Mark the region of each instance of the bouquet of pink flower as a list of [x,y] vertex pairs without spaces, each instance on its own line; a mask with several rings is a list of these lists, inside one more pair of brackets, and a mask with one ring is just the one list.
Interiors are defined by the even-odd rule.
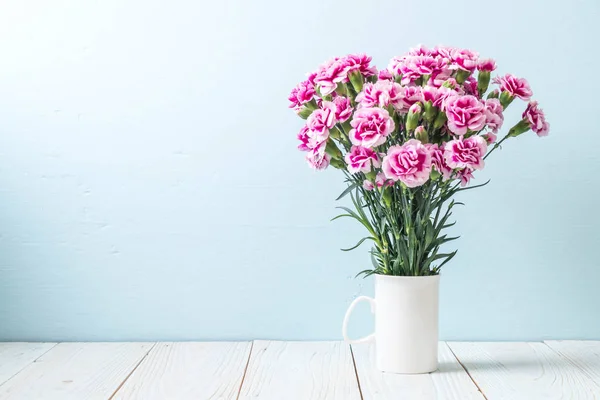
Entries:
[[[484,169],[484,160],[506,140],[532,130],[539,136],[548,135],[549,127],[543,112],[531,98],[533,93],[527,81],[509,74],[490,78],[497,65],[492,59],[481,59],[474,51],[447,47],[417,47],[405,55],[392,58],[387,68],[380,71],[370,64],[372,58],[365,55],[350,55],[333,59],[322,65],[294,88],[289,97],[293,110],[307,122],[298,134],[299,149],[306,152],[306,160],[311,167],[322,171],[330,165],[344,172],[348,186],[338,199],[350,193],[355,210],[341,206],[345,213],[337,216],[355,218],[366,228],[369,234],[348,251],[355,248],[366,240],[373,240],[374,246],[371,251],[373,267],[360,273],[408,276],[435,275],[457,252],[440,253],[440,246],[457,238],[447,236],[443,231],[454,224],[448,222],[453,206],[460,204],[451,199],[457,192],[485,185],[467,186],[475,171]],[[497,135],[504,122],[503,112],[516,98],[528,102],[522,117],[501,140],[497,141]],[[486,95],[490,82],[498,86]]]

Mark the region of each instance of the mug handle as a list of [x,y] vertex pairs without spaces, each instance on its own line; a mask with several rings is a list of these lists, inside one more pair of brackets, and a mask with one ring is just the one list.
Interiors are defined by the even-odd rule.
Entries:
[[347,327],[350,316],[355,307],[359,302],[364,301],[368,301],[371,306],[371,313],[375,313],[375,309],[376,303],[374,299],[367,296],[359,296],[352,302],[346,312],[343,322],[342,331],[343,337],[345,342],[349,344],[355,344],[364,343],[372,341],[375,337],[374,333],[359,339],[354,340],[349,338],[347,334]]

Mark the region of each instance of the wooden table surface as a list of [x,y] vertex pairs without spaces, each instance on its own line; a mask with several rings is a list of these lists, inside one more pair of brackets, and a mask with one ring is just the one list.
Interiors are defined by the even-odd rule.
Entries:
[[280,400],[455,399],[459,400],[482,399],[532,400],[539,399],[600,399],[600,342],[585,341],[507,342],[441,342],[439,348],[440,368],[435,373],[420,375],[400,375],[379,373],[372,362],[373,348],[369,345],[347,345],[342,342],[303,342],[255,341],[249,342],[74,343],[0,343],[0,399],[74,400],[93,399],[251,399]]

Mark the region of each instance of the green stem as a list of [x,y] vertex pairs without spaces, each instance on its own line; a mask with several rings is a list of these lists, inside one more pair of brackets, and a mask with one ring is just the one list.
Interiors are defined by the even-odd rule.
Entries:
[[500,142],[495,143],[494,147],[484,156],[483,160],[484,160],[495,150],[499,147],[500,147],[501,143],[503,143],[506,139],[510,137],[511,136],[507,134],[504,138],[499,141]]

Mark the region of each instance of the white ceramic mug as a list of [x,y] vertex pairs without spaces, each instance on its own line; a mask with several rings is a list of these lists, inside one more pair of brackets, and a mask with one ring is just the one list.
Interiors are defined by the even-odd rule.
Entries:
[[[354,344],[369,342],[374,340],[376,348],[376,364],[378,369],[385,372],[413,374],[431,372],[437,369],[439,289],[439,275],[414,277],[398,276],[375,275],[375,299],[361,295],[351,303],[344,318],[342,330],[344,339],[347,343]],[[362,301],[368,301],[371,305],[371,310],[375,315],[375,332],[369,336],[356,340],[350,339],[347,334],[347,327],[350,315],[357,304]]]

